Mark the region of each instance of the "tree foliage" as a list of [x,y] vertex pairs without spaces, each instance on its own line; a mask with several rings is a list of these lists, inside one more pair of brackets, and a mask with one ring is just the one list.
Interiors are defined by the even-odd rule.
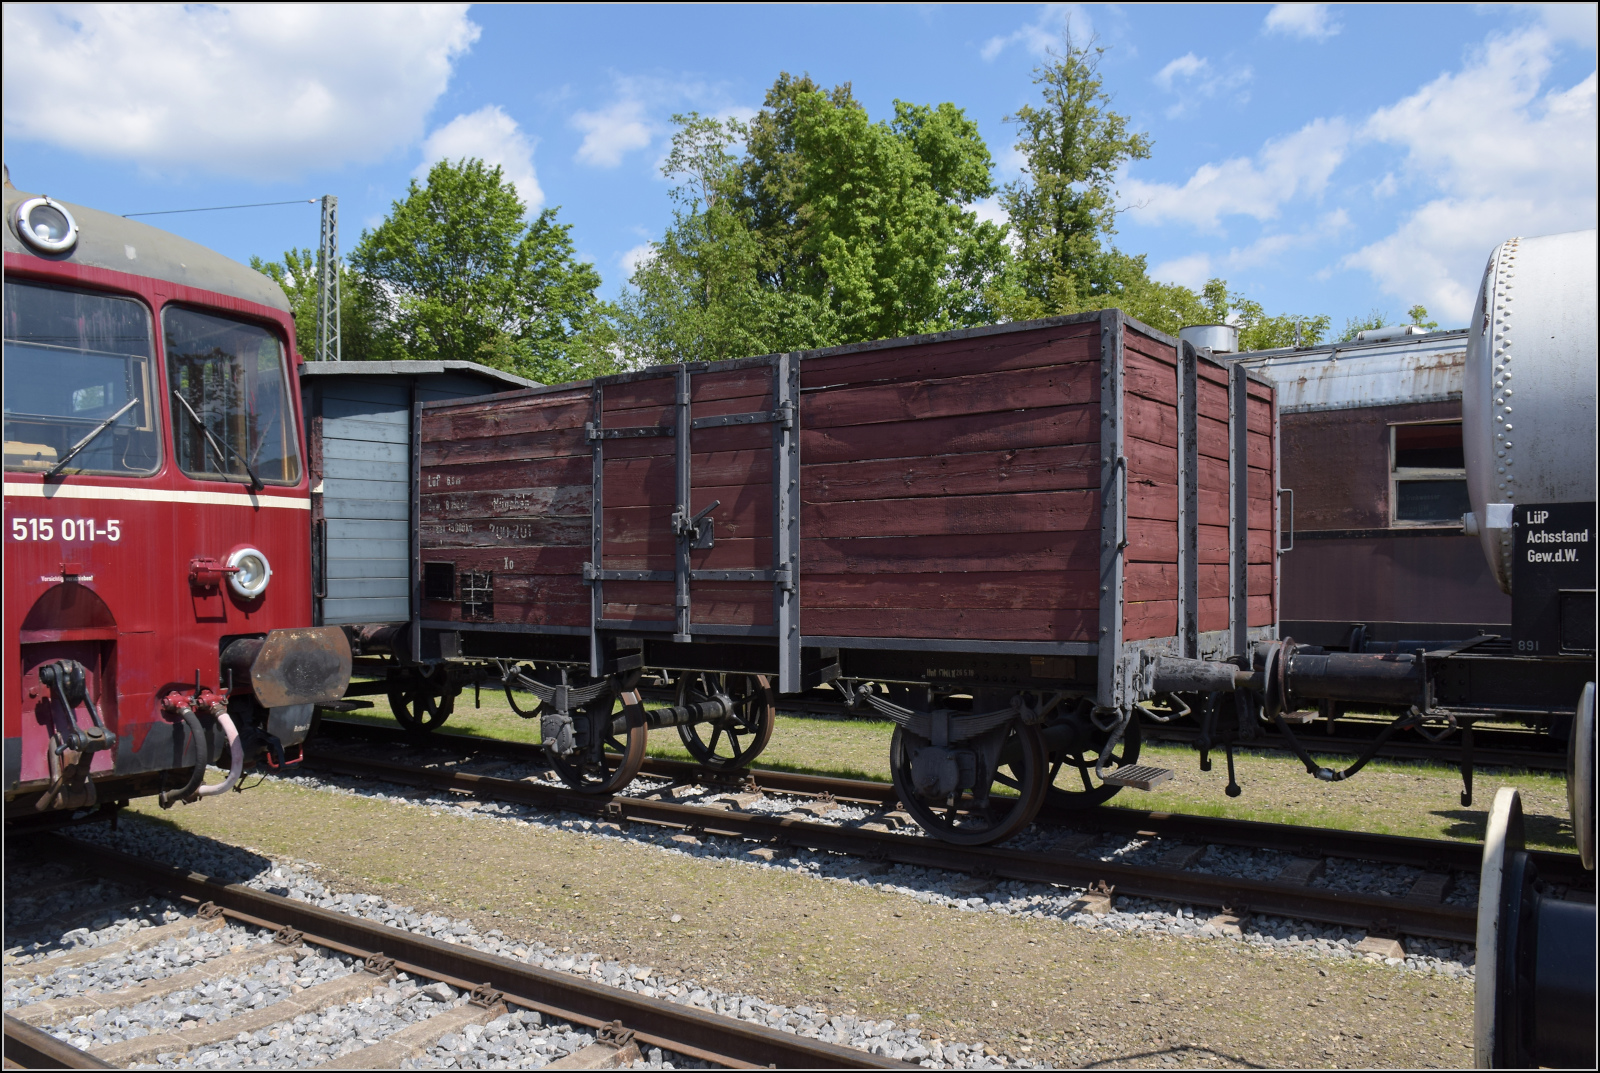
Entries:
[[674,223],[635,274],[619,320],[625,349],[634,361],[713,359],[820,346],[986,323],[998,316],[988,299],[1008,257],[1001,227],[979,221],[970,203],[992,194],[990,155],[974,123],[952,104],[929,106],[896,102],[894,120],[873,122],[845,84],[826,92],[809,78],[783,74],[768,92],[763,109],[748,125],[691,114],[675,117],[679,127],[663,172],[676,180]]
[[555,207],[526,222],[526,207],[498,166],[491,168],[476,158],[435,164],[423,186],[412,179],[405,198],[394,202],[389,216],[372,231],[364,231],[351,259],[364,296],[376,309],[375,355],[421,359],[475,360],[545,382],[559,382],[609,365],[602,305],[595,293],[601,279],[592,265],[577,260],[567,224],[558,223]]
[[[251,256],[250,267],[279,283],[287,296],[295,325],[298,351],[308,360],[316,360],[317,314],[320,297],[319,254],[308,248],[286,250],[281,260],[268,263],[258,256]],[[340,263],[340,321],[341,353],[343,360],[363,360],[377,356],[372,351],[374,340],[373,308],[365,298],[362,281],[348,265]]]

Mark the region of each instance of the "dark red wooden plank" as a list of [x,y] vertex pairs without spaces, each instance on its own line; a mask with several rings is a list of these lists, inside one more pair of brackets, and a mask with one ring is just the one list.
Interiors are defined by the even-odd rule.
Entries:
[[1177,631],[1177,604],[1175,601],[1124,602],[1123,635],[1125,641],[1132,641],[1176,636]]
[[1161,361],[1128,349],[1125,353],[1125,391],[1175,408],[1177,392],[1175,365],[1170,361]]
[[[691,567],[695,569],[770,569],[772,565],[772,548],[770,538],[748,539],[726,539],[719,535],[714,548],[691,551]],[[605,546],[604,568],[608,569],[629,570],[672,570],[675,563],[675,543],[668,533],[663,532],[653,541],[624,544],[608,542]]]
[[1098,569],[1099,532],[1086,530],[1074,532],[1014,534],[1002,544],[988,535],[898,538],[894,537],[825,539],[803,538],[801,556],[802,577],[825,573],[873,574],[894,572],[1074,570]]
[[1124,570],[1124,600],[1129,601],[1176,600],[1178,592],[1178,581],[1177,564],[1169,562],[1135,562],[1126,563]]
[[1100,461],[1098,444],[931,457],[803,466],[802,471],[802,499],[808,503],[981,494],[991,492],[1029,492],[1098,487]]
[[802,516],[806,535],[816,538],[994,534],[998,544],[1006,534],[1059,531],[1100,527],[1098,490],[1074,490],[1055,492],[811,504]]
[[473,408],[464,407],[441,411],[424,410],[422,418],[423,441],[481,439],[582,426],[592,413],[592,404],[587,392],[538,396],[510,403],[484,402]]
[[581,564],[590,558],[590,548],[582,546],[515,547],[502,549],[450,547],[424,548],[423,562],[451,562],[458,570],[487,570],[499,573],[531,575],[556,575],[570,578],[575,585],[581,586]]
[[[1178,452],[1175,445],[1165,445],[1147,440],[1132,434],[1134,430],[1130,429],[1124,439],[1124,450],[1128,463],[1130,479],[1138,480],[1147,479],[1159,483],[1176,484],[1178,472]],[[1098,467],[1098,457],[1094,464]]]
[[535,519],[553,515],[589,517],[591,496],[589,484],[552,487],[510,488],[494,491],[446,491],[420,496],[420,514],[423,522],[480,521],[507,519]]
[[592,460],[584,454],[558,457],[485,463],[429,466],[422,474],[422,484],[424,492],[445,491],[481,491],[512,487],[525,488],[584,484],[589,481],[592,471]]
[[803,631],[806,635],[1040,641],[1091,641],[1097,633],[1098,611],[1071,609],[1040,610],[1026,613],[983,609],[876,609],[817,608],[803,613]]
[[988,414],[941,418],[897,424],[857,426],[811,430],[802,426],[802,465],[874,459],[927,457],[958,453],[1012,450],[1061,445],[1099,443],[1099,408],[1089,405],[1043,409],[999,416]]
[[1054,365],[1069,362],[1098,361],[1100,356],[1099,324],[1088,323],[844,354],[804,358],[801,366],[802,388],[807,390],[828,385],[898,380],[924,380]]
[[1049,572],[985,572],[859,575],[842,574],[810,576],[802,587],[802,613],[813,607],[894,608],[975,608],[1033,610],[1067,607],[1083,609],[1098,607],[1098,571],[1053,571]]
[[1178,445],[1176,407],[1154,402],[1137,395],[1129,394],[1124,396],[1124,417],[1127,430],[1137,430],[1140,438],[1175,449]]
[[590,447],[585,441],[582,427],[578,427],[472,440],[422,440],[421,464],[425,469],[437,466],[467,463],[513,461],[569,455],[590,456]]
[[590,516],[552,516],[504,521],[456,520],[445,522],[424,522],[420,527],[421,546],[425,549],[445,547],[480,547],[503,548],[535,546],[586,546],[590,539]]
[[1082,362],[1036,368],[990,372],[972,376],[882,384],[840,386],[802,396],[802,423],[808,429],[922,420],[962,415],[1039,409],[1044,407],[1099,403],[1098,365]]

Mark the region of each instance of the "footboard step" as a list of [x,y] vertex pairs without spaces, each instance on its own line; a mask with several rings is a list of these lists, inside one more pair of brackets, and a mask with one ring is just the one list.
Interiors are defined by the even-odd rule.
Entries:
[[1102,780],[1107,785],[1122,786],[1147,791],[1174,778],[1175,773],[1170,769],[1146,765],[1135,765],[1116,769],[1105,774]]

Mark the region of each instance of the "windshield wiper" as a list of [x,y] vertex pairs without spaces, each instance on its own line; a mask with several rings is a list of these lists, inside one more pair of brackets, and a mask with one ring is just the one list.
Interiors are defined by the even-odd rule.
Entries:
[[94,440],[141,401],[136,397],[131,399],[112,415],[103,421],[75,444],[44,474],[44,478],[48,479],[56,475],[77,455]]
[[195,425],[203,434],[218,456],[220,462],[223,458],[225,452],[238,460],[250,477],[252,490],[261,490],[265,486],[248,462],[231,447],[224,442],[220,442],[180,392],[174,388],[172,395],[181,405]]

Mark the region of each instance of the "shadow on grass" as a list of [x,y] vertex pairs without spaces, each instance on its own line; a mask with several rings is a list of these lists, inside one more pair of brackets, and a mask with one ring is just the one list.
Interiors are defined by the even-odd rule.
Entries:
[[[1558,816],[1525,813],[1523,818],[1526,846],[1570,852],[1575,852],[1576,844],[1570,819]],[[1446,823],[1443,829],[1449,837],[1480,842],[1485,838],[1488,810],[1454,809],[1450,810],[1436,810],[1432,813]]]

